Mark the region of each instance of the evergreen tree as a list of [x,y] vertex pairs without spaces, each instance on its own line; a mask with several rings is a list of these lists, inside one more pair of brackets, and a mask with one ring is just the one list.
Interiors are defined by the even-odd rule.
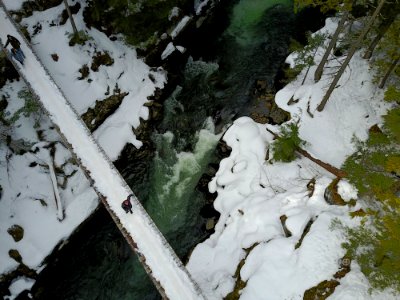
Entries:
[[399,66],[398,64],[400,57],[400,41],[399,37],[400,27],[400,17],[397,17],[388,29],[386,33],[377,46],[377,50],[378,54],[372,64],[376,67],[376,72],[375,76],[377,81],[379,81],[379,88],[383,88],[385,86],[386,82],[392,74],[396,77],[398,82],[400,74]]
[[392,24],[396,19],[400,11],[400,6],[397,0],[389,3],[382,8],[382,12],[380,17],[379,22],[376,28],[377,33],[369,45],[363,57],[366,59],[370,59],[372,55],[374,50],[380,41]]
[[[393,288],[400,293],[400,198],[398,194],[400,187],[400,156],[398,151],[400,143],[400,107],[391,110],[384,118],[384,125],[382,129],[375,126],[370,129],[370,135],[367,141],[359,145],[359,150],[347,159],[344,165],[348,178],[357,188],[359,192],[359,197],[366,199],[366,203],[371,203],[370,208],[364,211],[352,212],[352,216],[364,216],[360,226],[355,228],[344,227],[348,240],[343,246],[348,251],[347,255],[358,261],[362,271],[370,281],[372,287],[378,289]],[[399,99],[399,92],[394,91],[394,99]]]
[[298,50],[293,51],[296,55],[294,59],[294,66],[293,68],[296,74],[300,73],[307,66],[307,70],[305,74],[301,84],[303,85],[308,75],[310,69],[314,64],[314,58],[317,51],[319,47],[323,44],[325,39],[327,35],[318,33],[313,35],[308,33],[307,38],[307,46],[302,47]]
[[273,158],[275,161],[288,162],[293,161],[296,157],[296,152],[301,146],[305,145],[305,141],[302,140],[299,136],[299,129],[298,125],[294,123],[285,124],[285,125],[281,127],[281,133],[279,137],[275,140],[272,146],[273,152]]

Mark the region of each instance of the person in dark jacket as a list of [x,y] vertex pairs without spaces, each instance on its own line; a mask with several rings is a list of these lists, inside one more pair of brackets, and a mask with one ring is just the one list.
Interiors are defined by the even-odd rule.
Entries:
[[[25,57],[24,53],[22,51],[20,46],[21,44],[19,40],[13,36],[12,36],[8,34],[7,36],[7,40],[5,45],[5,49],[8,45],[9,44],[11,44],[12,48],[16,50],[17,56],[22,58],[22,62]],[[11,50],[12,52],[14,51],[12,50]]]
[[7,44],[12,44],[10,45],[16,49],[20,48],[20,43],[18,39],[13,36],[12,36],[8,34],[7,36],[7,40],[5,46],[6,47],[9,45]]
[[121,206],[127,214],[129,211],[132,215],[133,213],[132,208],[132,204],[130,200],[130,198],[134,195],[132,194],[131,194],[122,202]]

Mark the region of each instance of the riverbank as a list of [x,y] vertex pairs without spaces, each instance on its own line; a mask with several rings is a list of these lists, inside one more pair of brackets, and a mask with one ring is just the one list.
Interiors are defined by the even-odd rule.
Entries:
[[[345,240],[345,233],[333,224],[338,222],[351,227],[357,226],[361,219],[357,217],[352,218],[349,213],[367,208],[365,202],[358,198],[357,189],[343,178],[336,187],[338,197],[342,199],[342,205],[328,201],[325,190],[334,182],[335,176],[306,158],[299,156],[291,163],[276,162],[272,159],[274,136],[271,132],[280,134],[281,126],[257,123],[245,116],[236,120],[222,138],[233,149],[229,157],[221,161],[218,172],[209,185],[210,191],[218,194],[213,206],[221,215],[213,235],[194,249],[187,266],[209,299],[296,299],[320,297],[332,299],[398,299],[398,295],[389,289],[381,291],[373,289],[356,261],[345,256],[346,252],[341,245]],[[275,101],[278,106],[291,114],[291,121],[299,125],[299,137],[305,141],[305,149],[323,161],[339,167],[356,148],[354,137],[362,141],[368,137],[368,131],[371,126],[382,123],[382,116],[390,106],[383,99],[383,92],[373,82],[368,62],[361,58],[360,51],[350,63],[349,70],[341,80],[324,111],[318,113],[316,109],[330,76],[325,74],[319,83],[314,83],[312,76],[306,77],[306,69],[276,94]],[[337,19],[328,19],[325,27],[318,32],[332,33],[336,26]],[[322,47],[315,56],[316,62],[321,58],[323,51]],[[327,67],[335,67],[337,62],[332,60]],[[293,55],[287,59],[288,64],[293,62]],[[312,73],[316,66],[312,66],[308,74]]]

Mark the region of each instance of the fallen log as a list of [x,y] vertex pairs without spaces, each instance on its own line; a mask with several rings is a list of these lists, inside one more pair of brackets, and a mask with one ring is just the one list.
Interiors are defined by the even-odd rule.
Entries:
[[[297,148],[296,152],[300,154],[309,159],[323,168],[334,175],[339,178],[342,178],[347,176],[346,172],[335,167],[318,159],[313,157],[313,156],[303,149],[299,148]],[[270,129],[266,128],[267,131],[273,135],[275,139],[279,138],[279,135],[278,135],[272,131]]]

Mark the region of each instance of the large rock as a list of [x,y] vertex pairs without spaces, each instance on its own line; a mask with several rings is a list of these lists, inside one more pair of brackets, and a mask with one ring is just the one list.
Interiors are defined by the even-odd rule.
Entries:
[[343,200],[343,199],[338,192],[338,186],[337,188],[338,183],[340,180],[340,178],[336,178],[331,182],[325,190],[324,194],[324,198],[327,203],[331,205],[337,205],[342,206],[346,205],[346,201]]
[[19,225],[13,225],[6,231],[12,236],[15,241],[15,242],[19,242],[23,238],[24,234],[24,229]]
[[86,125],[92,132],[98,128],[106,119],[109,116],[115,112],[115,111],[120,105],[123,99],[129,93],[126,92],[122,93],[117,93],[110,96],[102,100],[96,100],[95,108],[90,108],[81,116]]

